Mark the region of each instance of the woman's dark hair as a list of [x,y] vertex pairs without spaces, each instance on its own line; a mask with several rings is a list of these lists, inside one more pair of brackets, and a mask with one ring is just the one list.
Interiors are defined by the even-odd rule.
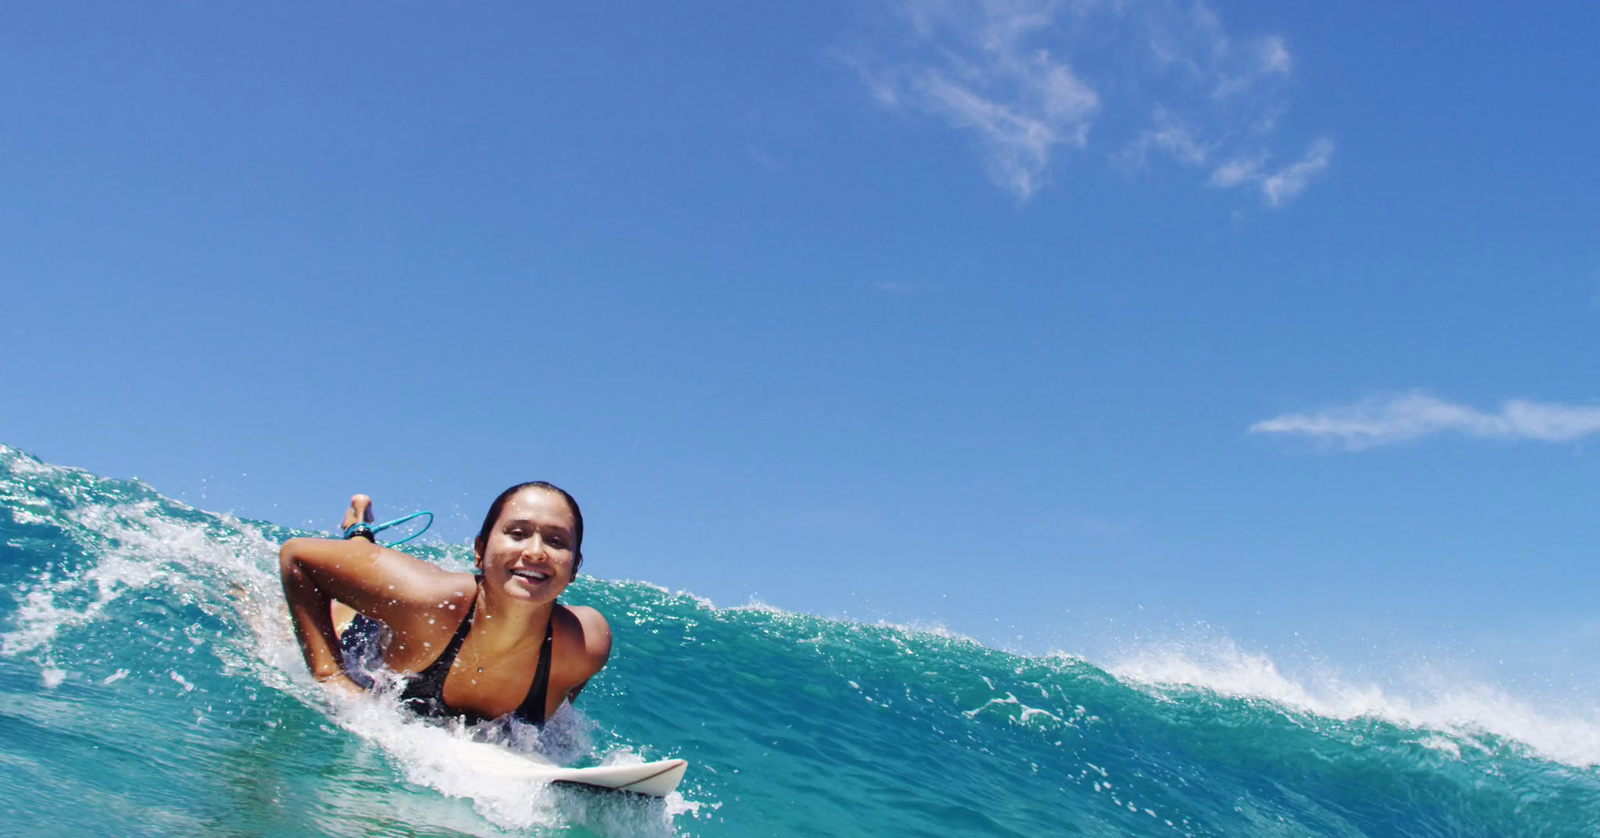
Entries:
[[499,494],[490,507],[474,543],[480,554],[485,550],[488,538],[502,512],[505,505],[510,499],[525,489],[535,488],[551,491],[561,496],[569,507],[575,521],[574,540],[574,563],[572,575],[575,579],[582,560],[583,518],[578,503],[568,492],[550,483],[543,481],[530,481],[511,486]]

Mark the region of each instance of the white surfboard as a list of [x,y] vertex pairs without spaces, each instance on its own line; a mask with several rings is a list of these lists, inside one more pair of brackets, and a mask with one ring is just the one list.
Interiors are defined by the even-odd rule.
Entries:
[[473,768],[498,776],[535,782],[576,785],[605,790],[622,791],[661,798],[675,791],[685,773],[688,761],[681,759],[671,759],[652,762],[607,765],[584,768],[568,768],[541,761],[534,757],[517,754],[500,747],[483,743],[461,742],[471,752],[467,755]]

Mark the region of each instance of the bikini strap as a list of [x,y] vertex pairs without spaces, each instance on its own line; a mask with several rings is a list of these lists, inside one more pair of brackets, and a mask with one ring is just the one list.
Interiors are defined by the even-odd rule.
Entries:
[[513,713],[518,719],[528,723],[540,725],[546,720],[545,715],[551,665],[553,641],[553,628],[555,620],[556,609],[561,607],[558,603],[554,603],[550,614],[544,639],[541,646],[535,677],[523,702]]
[[470,629],[476,603],[475,597],[465,615],[448,644],[435,660],[409,680],[402,694],[403,699],[437,700],[442,703],[444,683],[464,641]]

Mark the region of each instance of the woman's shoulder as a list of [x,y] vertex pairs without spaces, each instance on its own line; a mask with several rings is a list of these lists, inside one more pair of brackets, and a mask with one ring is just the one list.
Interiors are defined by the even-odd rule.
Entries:
[[572,652],[591,672],[599,670],[609,658],[611,643],[611,636],[609,625],[602,614],[592,607],[563,605],[557,612],[557,629],[571,641],[565,644]]

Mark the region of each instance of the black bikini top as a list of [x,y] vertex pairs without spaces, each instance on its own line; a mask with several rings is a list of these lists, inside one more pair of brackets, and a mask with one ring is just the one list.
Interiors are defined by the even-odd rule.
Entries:
[[[413,711],[421,715],[440,717],[445,716],[460,716],[472,725],[484,720],[475,713],[457,711],[448,707],[443,700],[444,683],[469,631],[476,604],[475,599],[450,641],[438,658],[408,681],[401,695],[401,700]],[[528,724],[541,725],[546,721],[545,712],[549,681],[555,612],[553,607],[539,655],[535,677],[525,698],[512,714],[518,720]]]

